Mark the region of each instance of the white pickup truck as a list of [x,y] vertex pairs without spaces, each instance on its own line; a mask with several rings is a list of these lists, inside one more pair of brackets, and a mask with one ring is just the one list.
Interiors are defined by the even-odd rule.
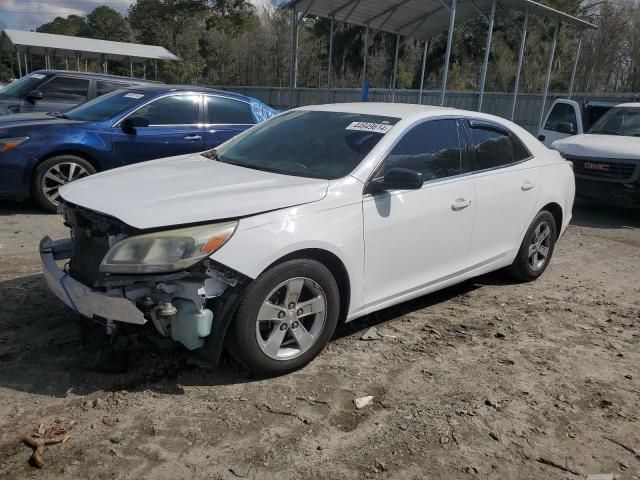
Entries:
[[618,104],[617,102],[601,101],[593,101],[591,100],[581,103],[577,101],[568,99],[557,99],[553,103],[546,116],[538,133],[538,139],[549,148],[554,141],[574,135],[586,133],[597,120],[611,108]]
[[[541,130],[539,138],[544,137],[544,143],[556,150],[565,158],[573,163],[574,172],[576,180],[576,195],[603,203],[625,207],[640,208],[640,103],[623,103],[609,109],[586,130],[580,121],[581,117],[576,110],[569,112],[563,121],[552,117],[553,107],[544,123],[545,130]],[[572,135],[558,130],[570,130],[566,124],[572,123],[569,117],[575,113],[578,122],[573,124],[577,134]],[[570,101],[562,100],[563,109],[567,109]],[[560,138],[557,133],[563,134]]]

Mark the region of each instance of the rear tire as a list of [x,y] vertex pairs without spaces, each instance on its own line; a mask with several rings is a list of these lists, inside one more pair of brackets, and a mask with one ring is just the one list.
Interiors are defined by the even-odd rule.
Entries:
[[555,220],[552,214],[549,211],[543,210],[537,214],[525,235],[523,241],[516,257],[513,263],[508,270],[510,274],[518,280],[526,282],[535,280],[542,275],[548,266],[554,251],[557,235],[557,228]]
[[340,314],[340,297],[337,283],[327,267],[313,259],[294,259],[274,266],[263,273],[247,287],[230,328],[227,346],[236,360],[257,376],[272,376],[281,375],[301,368],[318,355],[333,335]]
[[65,184],[80,178],[96,173],[95,168],[86,160],[77,156],[64,154],[47,159],[36,168],[33,181],[33,196],[36,202],[44,209],[53,212],[57,210],[59,195],[58,189]]

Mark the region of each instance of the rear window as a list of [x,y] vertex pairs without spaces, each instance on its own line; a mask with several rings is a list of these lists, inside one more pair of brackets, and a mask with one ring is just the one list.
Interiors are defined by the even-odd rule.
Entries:
[[145,93],[126,90],[124,91],[116,91],[96,98],[72,109],[66,112],[66,117],[73,120],[88,121],[99,121],[106,120],[129,109],[129,108],[142,103],[152,95]]
[[315,178],[334,179],[346,176],[356,167],[398,120],[394,117],[366,115],[350,113],[315,111],[292,111],[273,118],[251,129],[249,134],[239,136],[221,146],[213,155],[220,161],[255,169],[291,175]]
[[96,96],[101,96],[107,93],[120,89],[125,88],[131,85],[130,83],[126,83],[110,81],[106,81],[98,80],[96,83]]

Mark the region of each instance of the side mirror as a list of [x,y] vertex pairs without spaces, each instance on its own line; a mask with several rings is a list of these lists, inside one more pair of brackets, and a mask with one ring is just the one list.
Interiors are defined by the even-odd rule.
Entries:
[[560,121],[562,122],[557,122],[555,130],[560,133],[574,135],[578,132],[573,122],[568,122]]
[[43,95],[41,91],[39,90],[33,90],[29,92],[28,92],[26,96],[26,99],[34,104],[37,100],[38,101],[43,99]]
[[388,169],[383,179],[376,181],[371,184],[372,192],[376,192],[388,190],[416,190],[422,188],[424,181],[423,174],[414,170],[403,168],[396,167]]
[[133,132],[136,128],[143,127],[149,127],[149,119],[143,116],[138,116],[134,115],[126,118],[122,121],[120,125],[123,131],[128,132]]

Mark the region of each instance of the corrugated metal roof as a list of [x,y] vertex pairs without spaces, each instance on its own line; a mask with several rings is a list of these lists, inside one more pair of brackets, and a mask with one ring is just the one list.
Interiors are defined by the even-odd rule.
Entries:
[[[448,29],[451,0],[292,0],[284,4],[283,8],[294,8],[298,11],[325,18],[333,17],[338,21],[368,27],[374,29],[423,39]],[[532,13],[562,21],[583,28],[598,28],[586,21],[531,0],[498,0],[499,5],[523,11],[528,8]],[[490,15],[492,0],[458,0],[456,10],[456,23],[481,15]]]
[[76,52],[81,52],[84,58],[99,58],[102,54],[109,60],[119,60],[125,58],[156,59],[178,61],[178,57],[163,47],[158,46],[109,41],[96,39],[18,30],[4,29],[0,35],[0,48],[7,50],[17,48],[22,51],[28,48],[31,53],[38,54],[44,54],[47,48],[50,54],[58,56],[74,56]]

